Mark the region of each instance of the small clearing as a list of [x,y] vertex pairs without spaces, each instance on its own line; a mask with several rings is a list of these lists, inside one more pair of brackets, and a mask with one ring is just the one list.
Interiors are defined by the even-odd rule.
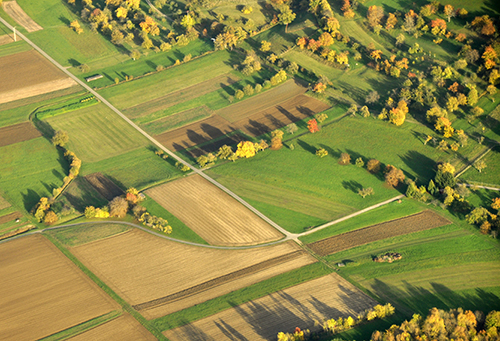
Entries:
[[307,245],[312,250],[320,256],[324,256],[369,243],[375,241],[416,232],[434,228],[450,224],[450,221],[431,210],[427,210],[422,212],[402,218],[374,225],[321,240]]
[[85,178],[99,194],[109,201],[110,201],[117,196],[121,196],[124,192],[116,184],[101,173],[93,173],[85,176]]
[[72,248],[71,252],[119,295],[129,303],[140,308],[142,315],[149,319],[160,317],[195,305],[283,273],[317,261],[294,243],[289,242],[271,246],[240,250],[225,250],[204,248],[174,242],[162,239],[137,229]]
[[0,321],[1,339],[12,340],[33,340],[40,339],[120,308],[118,304],[111,299],[52,244],[44,237],[40,235],[32,235],[0,244],[0,278],[2,278],[2,295],[0,295]]
[[284,236],[233,198],[209,182],[198,175],[193,175],[147,190],[146,194],[178,218],[210,244],[215,245],[233,246],[258,244],[278,240]]
[[139,340],[150,341],[157,340],[151,333],[129,314],[125,313],[119,317],[98,326],[90,330],[69,339],[67,340],[76,341],[107,341],[111,340],[130,341],[135,341]]
[[337,274],[331,274],[326,276],[300,284],[224,311],[182,327],[164,332],[165,336],[171,341],[200,340],[275,340],[278,332],[293,332],[296,327],[303,329],[318,330],[325,319],[352,316],[356,317],[360,312],[375,306],[377,302],[367,296]]
[[33,32],[44,29],[39,25],[25,13],[23,9],[18,5],[16,1],[8,1],[3,3],[3,8],[8,15],[13,19],[20,25],[24,27],[28,32]]
[[25,122],[1,128],[0,129],[0,147],[6,146],[12,144],[29,140],[39,137],[41,134],[33,125],[31,122]]

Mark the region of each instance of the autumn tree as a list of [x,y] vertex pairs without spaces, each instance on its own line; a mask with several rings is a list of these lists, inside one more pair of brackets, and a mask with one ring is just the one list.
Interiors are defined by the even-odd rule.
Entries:
[[360,157],[355,160],[355,165],[360,168],[362,168],[364,166],[364,162],[362,157]]
[[310,119],[307,123],[307,127],[310,133],[314,133],[319,131],[319,130],[316,119]]
[[80,23],[76,20],[75,20],[70,23],[70,27],[78,34],[79,34],[83,33],[83,29],[81,28]]
[[246,157],[244,158],[249,158],[255,156],[256,152],[254,143],[250,141],[241,141],[237,146],[236,155],[241,158]]
[[391,109],[389,113],[389,121],[397,126],[399,126],[403,124],[406,118],[406,114],[408,113],[408,108],[406,103],[404,100],[400,100],[397,107]]
[[448,18],[448,22],[450,22],[451,17],[454,17],[456,13],[455,10],[452,5],[448,4],[444,6],[444,13],[447,18]]
[[489,36],[489,35],[493,35],[496,31],[496,29],[489,15],[484,15],[482,16],[478,16],[472,21],[471,25],[476,31],[481,33],[481,34]]
[[399,183],[404,181],[405,177],[404,173],[399,169],[391,165],[387,165],[385,171],[385,182],[389,185],[393,187],[396,187]]
[[263,40],[262,42],[261,40],[261,44],[260,51],[265,52],[270,51],[271,47],[271,43],[267,41]]
[[381,21],[384,15],[383,8],[380,6],[373,5],[368,8],[368,12],[367,17],[369,25],[373,28],[380,24]]
[[363,188],[359,190],[358,189],[358,193],[362,198],[366,198],[364,197],[375,194],[373,188],[369,187],[367,188]]
[[226,159],[233,154],[232,148],[231,147],[227,145],[224,145],[220,147],[216,155],[218,158],[222,159]]
[[288,134],[292,134],[293,135],[298,129],[297,125],[294,123],[292,123],[286,126],[286,130]]
[[69,137],[67,132],[59,130],[55,134],[52,138],[52,142],[54,146],[58,146],[62,147],[69,141]]
[[350,0],[344,0],[344,1],[343,5],[341,9],[345,18],[352,19],[355,15],[355,14],[351,7]]
[[129,204],[126,199],[120,196],[119,196],[117,197],[116,197],[108,204],[109,208],[109,212],[110,216],[114,217],[123,218],[126,214],[129,208]]
[[481,173],[483,169],[487,167],[487,166],[484,160],[480,159],[482,160],[478,160],[473,164],[474,168],[476,168],[479,172],[480,173]]
[[338,32],[338,31],[340,28],[340,24],[338,20],[334,17],[330,17],[325,20],[325,24],[324,29],[325,30],[333,34]]
[[379,172],[381,167],[381,164],[379,160],[374,159],[370,159],[367,163],[367,165],[366,167],[369,172],[373,174],[375,174]]
[[328,151],[326,149],[322,148],[318,149],[317,149],[315,154],[321,158],[322,158],[328,155]]
[[341,165],[346,165],[350,164],[351,158],[351,156],[347,153],[341,153],[338,163]]
[[282,146],[282,139],[284,134],[283,131],[282,131],[278,129],[271,132],[272,139],[271,140],[271,147],[269,147],[273,150],[277,150],[281,148]]
[[388,17],[386,21],[386,30],[390,31],[390,30],[394,29],[395,25],[397,25],[398,21],[397,17],[392,13],[389,13]]
[[365,101],[368,105],[369,104],[375,103],[379,101],[380,97],[379,93],[376,91],[371,91],[367,96],[365,99]]
[[140,28],[141,26],[142,31],[153,36],[155,36],[159,35],[159,28],[157,24],[154,20],[154,19],[148,16],[147,15],[145,19],[143,22],[139,23]]
[[486,208],[482,207],[478,207],[473,210],[473,211],[466,215],[466,221],[470,224],[475,224],[480,225],[485,222],[488,218],[490,214],[488,210]]

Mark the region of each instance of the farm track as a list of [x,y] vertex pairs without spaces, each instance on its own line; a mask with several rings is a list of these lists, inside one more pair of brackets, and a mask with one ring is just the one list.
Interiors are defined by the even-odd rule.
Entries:
[[300,250],[291,253],[276,257],[234,272],[218,277],[200,284],[181,291],[167,296],[133,306],[133,308],[139,311],[141,310],[148,309],[161,305],[173,302],[202,292],[218,286],[252,274],[295,259],[305,254],[305,251]]
[[325,256],[348,249],[375,241],[425,230],[446,225],[451,223],[450,221],[430,210],[427,210],[416,214],[390,221],[370,226],[360,229],[324,239],[307,245],[312,251],[321,256]]
[[3,8],[5,12],[19,24],[25,28],[29,33],[44,29],[39,25],[25,13],[23,9],[18,5],[16,1],[7,1],[3,3]]
[[40,132],[35,128],[31,122],[24,122],[17,124],[1,128],[0,129],[0,147],[9,145],[20,142],[26,141],[42,136]]

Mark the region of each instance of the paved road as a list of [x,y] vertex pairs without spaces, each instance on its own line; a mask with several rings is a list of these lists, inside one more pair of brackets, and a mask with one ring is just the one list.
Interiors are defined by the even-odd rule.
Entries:
[[[122,113],[103,97],[82,81],[75,76],[51,57],[25,36],[21,33],[17,33],[18,35],[59,69],[92,94],[113,111],[156,146],[163,151],[176,160],[189,167],[193,170],[193,172],[201,176],[231,196],[269,224],[279,231],[285,236],[285,240],[294,239],[294,235],[290,233],[263,214],[226,187],[221,184],[181,158],[166,148],[143,130]],[[1,17],[0,21],[11,30],[13,30],[12,26]]]

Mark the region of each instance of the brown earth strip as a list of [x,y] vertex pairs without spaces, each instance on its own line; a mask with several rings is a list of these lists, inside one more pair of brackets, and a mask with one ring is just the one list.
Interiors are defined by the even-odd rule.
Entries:
[[233,246],[250,245],[274,241],[283,238],[282,234],[261,219],[226,193],[198,175],[193,175],[146,190],[146,194],[178,218],[210,244],[215,245]]
[[271,107],[279,104],[298,95],[305,93],[308,89],[292,79],[272,89],[266,91],[258,95],[242,101],[224,108],[216,112],[220,116],[230,122],[233,123],[252,116],[255,112],[259,112]]
[[0,217],[0,224],[2,224],[13,221],[17,219],[22,217],[22,214],[19,212],[14,212]]
[[85,176],[85,178],[99,194],[107,200],[110,201],[117,196],[124,194],[123,190],[116,185],[116,184],[101,173],[93,173]]
[[237,128],[252,136],[258,136],[283,127],[287,125],[306,118],[323,111],[331,107],[327,104],[311,97],[304,95],[299,95],[280,103],[280,104],[260,112],[255,113],[239,121],[234,123]]
[[22,8],[18,5],[16,1],[8,1],[3,3],[3,8],[7,14],[19,24],[25,28],[28,32],[32,32],[44,29],[39,25],[26,14]]
[[[13,35],[5,34],[7,35],[1,35],[0,38],[0,46],[8,44],[14,42]],[[17,39],[18,41],[21,40],[18,36]]]
[[315,331],[321,329],[321,323],[327,319],[351,316],[356,317],[359,313],[378,304],[351,284],[336,274],[331,274],[326,276],[291,287],[235,307],[189,324],[163,333],[170,341],[213,340],[221,341],[230,340],[276,340],[277,332],[293,332],[298,327]]
[[72,87],[76,84],[73,80],[68,78],[50,81],[45,83],[37,84],[32,86],[28,86],[24,88],[2,93],[0,97],[0,104],[18,100],[48,93]]
[[35,128],[31,122],[25,122],[1,128],[0,129],[0,147],[6,146],[12,144],[29,140],[42,136],[40,132]]
[[181,128],[170,131],[154,136],[156,140],[162,144],[167,148],[173,150],[178,151],[204,143],[234,131],[236,128],[230,125],[231,124],[217,114],[211,117],[188,125]]
[[312,250],[320,256],[324,256],[369,243],[375,241],[416,232],[434,228],[450,224],[451,222],[445,218],[431,210],[427,210],[422,212],[402,218],[367,227],[335,236],[306,245]]
[[164,96],[132,107],[124,110],[122,112],[130,118],[139,118],[158,111],[163,110],[180,103],[196,98],[232,84],[233,84],[239,80],[235,75],[222,75],[220,76],[200,83],[178,91],[176,91]]
[[124,313],[124,314],[110,321],[100,325],[92,329],[67,340],[76,341],[107,341],[111,340],[130,341],[136,341],[140,340],[149,341],[157,340],[151,333],[128,313]]
[[61,252],[42,235],[32,235],[0,244],[0,273],[2,292],[0,296],[0,321],[1,339],[10,340],[36,340],[40,339],[120,308],[120,306],[115,302],[79,269]]
[[152,308],[161,305],[182,299],[205,291],[218,286],[222,284],[227,283],[246,276],[280,264],[297,258],[303,255],[305,252],[301,250],[294,252],[277,257],[228,274],[222,276],[208,281],[176,293],[160,298],[133,306],[133,308],[139,311]]
[[[86,266],[120,296],[130,304],[135,305],[170,295],[251,266],[280,256],[302,250],[299,246],[292,242],[281,243],[276,245],[243,250],[223,250],[198,247],[174,242],[162,239],[137,229],[71,248],[71,252]],[[160,317],[186,308],[275,276],[317,261],[305,252],[302,256],[236,280],[218,286],[190,297],[157,307],[141,311],[142,315],[148,319]]]
[[16,236],[31,230],[36,228],[36,226],[32,225],[27,225],[20,228],[13,230],[10,231],[4,234],[0,235],[0,240],[2,240]]

